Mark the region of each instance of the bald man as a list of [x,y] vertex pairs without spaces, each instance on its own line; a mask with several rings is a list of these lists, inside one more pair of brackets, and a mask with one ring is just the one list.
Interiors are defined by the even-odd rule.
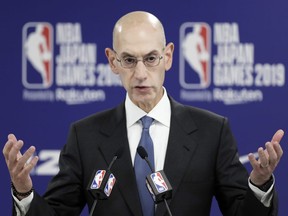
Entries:
[[[9,135],[3,151],[11,177],[15,210],[14,214],[23,215],[79,215],[85,205],[91,210],[94,200],[87,188],[94,169],[99,170],[105,170],[119,148],[123,148],[123,153],[113,166],[112,171],[117,178],[117,182],[108,200],[98,201],[93,215],[113,216],[148,215],[140,200],[134,169],[134,160],[136,156],[136,150],[141,136],[142,126],[140,119],[144,116],[149,116],[154,120],[149,130],[154,148],[154,158],[155,170],[164,170],[173,188],[173,196],[168,202],[172,214],[177,216],[190,215],[204,216],[209,215],[213,196],[215,196],[223,215],[277,215],[277,197],[275,193],[273,172],[280,160],[283,153],[280,144],[284,131],[278,130],[274,135],[271,140],[265,144],[265,149],[258,148],[259,157],[257,161],[251,153],[249,157],[253,170],[249,175],[239,160],[235,141],[226,118],[205,110],[179,104],[170,97],[163,86],[165,74],[171,67],[174,48],[173,42],[166,44],[164,30],[160,21],[153,15],[146,12],[137,11],[127,14],[118,20],[114,27],[113,34],[113,49],[106,47],[105,52],[111,68],[114,73],[119,75],[127,94],[125,100],[117,107],[90,116],[72,124],[67,141],[61,152],[59,163],[59,172],[51,181],[43,198],[35,191],[31,190],[33,184],[29,174],[38,161],[37,156],[28,161],[35,151],[35,147],[31,147],[22,155],[20,151],[23,145],[23,141],[17,139],[13,134]],[[154,206],[154,210],[150,215],[167,215],[165,204],[160,203]]]

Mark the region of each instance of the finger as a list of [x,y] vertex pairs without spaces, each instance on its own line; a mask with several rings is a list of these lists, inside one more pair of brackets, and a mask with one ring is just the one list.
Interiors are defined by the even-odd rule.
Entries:
[[9,134],[8,136],[8,140],[12,140],[14,142],[18,141],[17,140],[16,136],[13,134]]
[[275,141],[279,143],[280,143],[281,140],[284,135],[284,131],[281,129],[279,129],[273,136],[271,142],[275,142]]
[[29,163],[25,164],[25,166],[23,170],[21,171],[20,175],[28,175],[36,165],[39,159],[39,158],[40,157],[37,156],[33,157],[31,161]]
[[[264,149],[263,150],[263,151],[265,155],[265,157],[269,159],[269,154],[267,150],[267,148],[266,148]],[[266,144],[269,142],[266,142],[265,145],[266,147]]]
[[265,145],[269,156],[268,159],[269,157],[269,164],[273,166],[275,166],[277,164],[278,160],[278,156],[275,150],[274,149],[273,144],[269,142],[268,141]]
[[30,158],[31,158],[35,151],[36,150],[34,146],[31,146],[23,155],[23,156],[19,158],[15,168],[15,172],[17,173],[22,171],[21,170],[25,168],[25,166],[28,166],[26,165],[30,163],[27,163]]
[[262,147],[261,146],[258,150],[259,160],[261,166],[264,167],[268,166],[269,160]]
[[248,158],[252,167],[254,168],[252,169],[258,169],[259,168],[259,164],[254,155],[255,154],[250,153],[248,156]]
[[8,161],[8,166],[11,166],[15,164],[16,162],[17,164],[17,159],[22,156],[20,152],[21,149],[24,144],[22,140],[20,140],[18,141],[13,143],[13,144],[8,156],[9,160]]
[[278,142],[274,142],[273,144],[272,142],[275,151],[279,159],[282,157],[283,153],[282,147],[281,146]]
[[9,152],[7,152],[7,156],[6,157],[7,161],[6,162],[9,170],[13,168],[17,162],[17,158],[21,155],[20,150],[21,149],[23,145],[23,141],[17,141],[15,142],[11,140],[9,141],[11,144],[10,143],[11,147],[11,148]]
[[5,159],[8,159],[8,156],[11,149],[13,145],[13,143],[17,142],[17,140],[14,134],[9,134],[7,138],[7,141],[3,149],[3,154],[5,157]]
[[10,152],[13,145],[13,142],[11,140],[7,140],[6,144],[4,146],[3,151],[2,151],[4,156],[6,160],[6,164],[8,159],[9,161],[9,152]]

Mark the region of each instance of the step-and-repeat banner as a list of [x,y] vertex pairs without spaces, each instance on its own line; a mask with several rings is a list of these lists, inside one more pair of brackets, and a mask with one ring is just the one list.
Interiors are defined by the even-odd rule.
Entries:
[[[113,26],[117,19],[126,13],[135,10],[144,10],[153,13],[163,22],[168,42],[174,42],[175,46],[174,60],[172,68],[166,75],[165,87],[170,95],[182,103],[204,108],[228,117],[238,143],[241,159],[250,173],[251,167],[247,159],[247,153],[254,152],[271,138],[275,131],[282,127],[287,133],[288,88],[286,82],[288,51],[288,2],[283,0],[279,1],[258,0],[252,1],[215,1],[211,0],[161,1],[74,1],[36,1],[1,2],[0,13],[0,24],[1,30],[0,39],[0,96],[1,100],[0,123],[0,140],[3,147],[9,133],[15,133],[18,139],[24,139],[26,149],[31,145],[35,145],[40,159],[36,167],[31,173],[35,187],[41,194],[45,191],[48,181],[58,170],[57,162],[60,150],[65,142],[70,123],[93,113],[113,107],[123,101],[125,94],[119,78],[111,73],[104,51],[105,47],[111,47]],[[275,173],[280,203],[279,215],[287,215],[288,185],[287,169],[288,165],[287,155],[285,154]],[[10,180],[3,156],[1,156],[1,215],[10,215],[11,208]],[[221,215],[214,199],[211,215]],[[284,151],[288,152],[286,135],[282,143]]]

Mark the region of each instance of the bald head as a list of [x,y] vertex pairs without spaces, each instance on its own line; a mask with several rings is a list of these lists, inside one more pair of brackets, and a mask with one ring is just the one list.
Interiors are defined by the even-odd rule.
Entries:
[[117,49],[117,47],[119,44],[121,40],[123,35],[128,34],[132,34],[136,33],[140,34],[155,33],[158,37],[154,39],[160,40],[159,41],[164,48],[166,44],[166,42],[165,35],[163,26],[159,19],[152,14],[147,12],[141,11],[136,11],[127,14],[120,18],[116,23],[113,30],[113,49]]

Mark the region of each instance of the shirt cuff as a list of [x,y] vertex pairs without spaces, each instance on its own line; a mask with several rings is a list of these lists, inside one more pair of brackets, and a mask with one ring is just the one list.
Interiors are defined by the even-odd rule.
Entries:
[[17,216],[23,216],[21,215],[25,216],[28,211],[30,207],[30,205],[32,201],[34,196],[34,192],[32,192],[29,196],[22,199],[23,200],[18,200],[18,198],[17,197],[13,195],[13,191],[11,190],[12,197],[13,197],[16,210],[17,214]]
[[271,205],[271,201],[273,197],[273,188],[275,183],[275,179],[273,174],[272,173],[273,183],[269,189],[265,192],[261,190],[257,187],[253,185],[250,181],[250,177],[249,176],[248,183],[250,188],[253,192],[257,199],[266,207],[270,207]]

